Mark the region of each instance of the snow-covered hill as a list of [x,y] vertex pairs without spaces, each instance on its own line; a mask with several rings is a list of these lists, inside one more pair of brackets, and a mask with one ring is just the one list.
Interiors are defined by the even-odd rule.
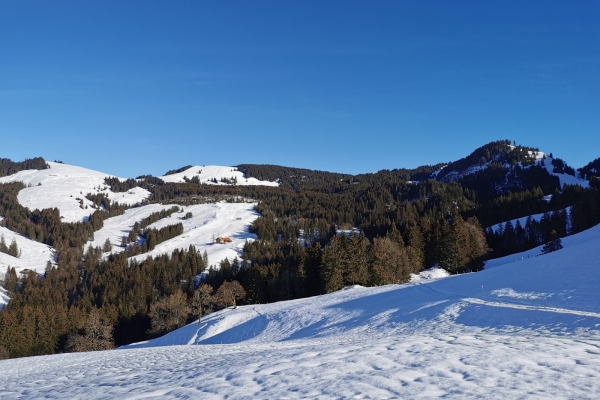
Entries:
[[423,276],[412,283],[371,288],[353,287],[328,295],[270,304],[244,306],[220,311],[158,339],[107,352],[72,354],[1,361],[0,390],[5,398],[35,397],[138,398],[158,397],[166,398],[394,398],[448,397],[453,398],[598,398],[600,394],[600,361],[598,343],[600,336],[600,261],[596,255],[600,242],[600,225],[564,240],[565,248],[556,252],[507,264],[475,273],[428,280]]
[[[235,182],[236,185],[251,185],[274,186],[279,186],[278,182],[261,181],[252,177],[246,178],[244,174],[235,167],[217,166],[194,166],[187,169],[182,172],[163,176],[159,178],[166,182],[185,182],[184,178],[191,179],[197,176],[199,183],[208,184],[226,185]],[[230,183],[220,181],[223,179],[229,180]]]
[[[160,254],[170,253],[175,249],[188,249],[190,245],[194,245],[201,252],[207,251],[210,265],[216,265],[225,258],[232,259],[240,256],[246,240],[254,240],[256,236],[248,232],[249,225],[258,217],[258,213],[254,210],[255,203],[227,203],[223,202],[215,204],[203,204],[184,207],[179,207],[183,210],[148,226],[159,229],[168,225],[182,223],[184,228],[183,234],[157,245],[155,249],[149,252],[136,256],[137,260],[142,260],[149,256],[154,257]],[[112,252],[119,252],[123,251],[121,244],[122,237],[127,235],[135,223],[155,212],[169,209],[173,205],[152,204],[130,209],[120,216],[110,218],[104,221],[104,227],[94,234],[94,241],[88,242],[86,246],[102,246],[108,238],[112,245]],[[218,244],[213,239],[220,236],[232,238],[232,243]],[[192,217],[184,220],[183,218],[188,212],[192,212]]]
[[0,178],[0,183],[16,182],[21,181],[28,187],[20,191],[18,195],[18,202],[31,210],[57,207],[59,209],[64,222],[75,222],[82,221],[94,211],[91,201],[85,198],[86,194],[104,193],[113,201],[123,204],[136,204],[149,197],[150,193],[145,189],[138,187],[122,193],[115,193],[104,183],[104,178],[114,176],[108,174],[76,166],[52,162],[48,162],[51,168],[42,170],[24,170],[12,175]]
[[5,242],[9,246],[14,239],[22,255],[17,258],[0,252],[0,280],[3,279],[8,266],[14,267],[18,273],[26,269],[37,271],[39,273],[43,273],[49,260],[54,266],[55,262],[52,248],[46,245],[29,239],[13,232],[4,227],[0,227],[0,236],[4,236]]

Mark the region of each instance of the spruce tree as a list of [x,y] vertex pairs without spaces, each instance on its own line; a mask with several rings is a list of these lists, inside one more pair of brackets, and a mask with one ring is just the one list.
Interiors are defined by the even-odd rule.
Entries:
[[368,253],[369,241],[364,236],[360,236],[353,234],[348,241],[346,251],[348,253],[345,258],[347,261],[345,278],[344,276],[345,285],[354,285],[356,284],[366,286],[369,280],[368,263]]
[[561,239],[558,236],[557,232],[553,229],[550,233],[548,239],[550,240],[543,246],[542,251],[542,253],[545,254],[562,249],[563,248]]
[[8,254],[8,247],[5,240],[4,235],[1,235],[0,238],[0,252],[7,254]]
[[103,246],[103,251],[106,252],[110,252],[112,250],[112,246],[109,239],[107,238]]
[[467,258],[465,252],[467,245],[467,240],[464,229],[464,221],[459,213],[455,212],[450,223],[444,222],[442,233],[443,236],[440,251],[440,258],[439,265],[451,273],[459,273],[464,271],[464,267],[467,262]]
[[17,292],[18,284],[18,279],[17,274],[15,268],[10,268],[12,267],[8,266],[7,269],[4,279],[4,288],[11,293],[15,293]]
[[344,250],[342,241],[340,237],[336,235],[331,238],[330,247],[325,249],[322,256],[322,269],[326,294],[342,289],[344,285],[343,272],[344,268],[342,259]]

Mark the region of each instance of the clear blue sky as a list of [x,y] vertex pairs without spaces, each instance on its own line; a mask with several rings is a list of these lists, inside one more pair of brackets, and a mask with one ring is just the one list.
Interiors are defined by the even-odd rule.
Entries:
[[266,163],[350,173],[370,172],[456,160],[491,140],[509,139],[553,153],[577,168],[600,156],[600,3],[595,1],[500,1],[174,1],[47,1],[1,0],[0,5],[0,156],[18,160],[38,155],[127,177],[148,173],[156,175],[187,164],[236,165],[242,163]]

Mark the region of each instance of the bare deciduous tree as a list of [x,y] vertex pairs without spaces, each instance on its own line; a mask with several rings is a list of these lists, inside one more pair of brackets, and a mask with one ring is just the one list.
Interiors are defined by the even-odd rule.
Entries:
[[155,303],[151,306],[149,315],[151,319],[151,328],[150,333],[157,334],[163,334],[171,331],[183,326],[186,322],[191,310],[187,303],[187,296],[180,290],[167,297],[166,297]]
[[200,321],[202,316],[212,312],[214,301],[212,296],[213,292],[213,288],[207,284],[203,284],[195,291],[190,303],[191,313],[193,317],[198,319],[200,323]]
[[114,340],[112,335],[113,327],[100,313],[99,309],[93,308],[88,314],[86,318],[81,325],[80,331],[69,336],[67,343],[67,348],[71,351],[75,352],[94,351],[106,350],[114,348]]
[[225,282],[219,287],[215,296],[218,304],[223,307],[233,306],[234,309],[237,308],[237,301],[243,299],[246,294],[245,290],[239,282],[235,280],[231,282]]

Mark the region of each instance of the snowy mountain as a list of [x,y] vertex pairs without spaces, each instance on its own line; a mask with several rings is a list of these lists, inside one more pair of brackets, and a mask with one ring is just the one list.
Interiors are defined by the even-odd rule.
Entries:
[[600,245],[600,225],[564,240],[565,249],[542,256],[527,258],[476,273],[439,278],[434,271],[427,272],[435,278],[415,277],[413,283],[370,288],[350,287],[332,294],[284,302],[224,309],[160,338],[113,351],[59,355],[1,361],[0,390],[6,399],[26,397],[64,398],[69,397],[103,398],[112,397],[145,398],[156,396],[163,398],[414,398],[418,397],[547,398],[597,398],[600,394],[600,362],[597,342],[600,337],[599,261],[595,254]]
[[[451,163],[432,173],[430,177],[443,182],[460,181],[470,178],[472,180],[479,175],[489,180],[490,169],[502,169],[504,173],[498,173],[501,179],[496,179],[490,182],[495,184],[495,189],[499,192],[523,187],[523,171],[533,168],[542,168],[550,176],[558,178],[560,189],[566,184],[579,185],[585,188],[589,186],[588,180],[579,172],[569,167],[561,160],[545,153],[536,148],[511,145],[509,141],[499,141],[488,144],[477,149],[467,157]],[[498,178],[495,173],[493,178]]]

